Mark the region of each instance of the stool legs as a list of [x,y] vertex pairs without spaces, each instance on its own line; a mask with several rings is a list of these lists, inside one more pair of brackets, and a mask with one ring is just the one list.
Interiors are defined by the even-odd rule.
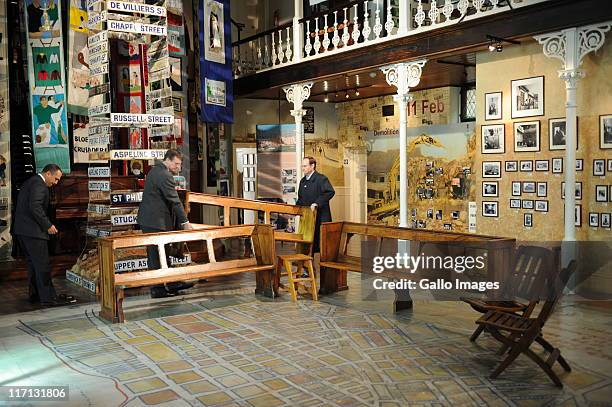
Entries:
[[317,287],[316,284],[316,278],[312,262],[312,260],[309,260],[305,261],[309,276],[311,284],[311,293],[313,301],[318,301]]
[[[296,282],[294,282],[294,280],[292,268],[292,263],[289,261],[284,261],[284,266],[287,273],[288,281],[288,287],[293,301],[295,302],[297,301],[297,297]],[[299,263],[298,265],[298,271],[299,269]]]

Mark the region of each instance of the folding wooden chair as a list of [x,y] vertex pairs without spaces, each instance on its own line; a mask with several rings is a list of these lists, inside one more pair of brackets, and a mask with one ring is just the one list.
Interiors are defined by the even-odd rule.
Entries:
[[[543,285],[543,281],[548,273],[557,267],[558,251],[554,251],[538,246],[521,246],[517,250],[512,274],[504,285],[503,301],[494,301],[482,299],[475,297],[462,297],[461,300],[467,303],[475,310],[483,314],[492,311],[506,312],[524,317],[529,317],[538,302],[537,292]],[[475,341],[484,329],[484,325],[479,325],[470,337],[470,341]],[[525,300],[518,300],[517,297]]]
[[[557,302],[567,282],[576,268],[576,262],[572,261],[566,269],[562,270],[560,274],[552,273],[546,282],[546,297],[541,310],[536,318],[529,318],[505,312],[495,311],[489,311],[476,322],[494,337],[509,349],[506,357],[495,370],[491,373],[490,378],[495,379],[522,353],[526,355],[542,368],[542,369],[558,387],[563,387],[562,382],[552,369],[554,363],[558,361],[565,371],[570,372],[571,368],[567,362],[561,355],[560,351],[543,338],[542,330],[546,322],[552,313]],[[545,360],[529,348],[533,342],[537,342],[548,352],[548,356]]]

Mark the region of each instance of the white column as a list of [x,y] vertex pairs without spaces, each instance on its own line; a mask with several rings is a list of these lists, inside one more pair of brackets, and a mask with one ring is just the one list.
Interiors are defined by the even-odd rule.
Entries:
[[305,113],[303,106],[303,102],[309,98],[311,88],[313,85],[312,81],[307,83],[303,83],[291,85],[283,88],[286,95],[287,100],[292,103],[294,108],[291,111],[291,115],[294,117],[296,126],[296,132],[295,136],[296,140],[296,169],[298,186],[302,177],[301,164],[303,157],[303,137],[302,118]]
[[[566,89],[566,124],[565,183],[566,187],[565,196],[564,231],[564,242],[574,242],[576,238],[574,219],[575,215],[576,201],[574,192],[576,176],[575,164],[576,160],[576,144],[577,96],[578,81],[586,75],[579,68],[585,55],[600,48],[605,40],[605,33],[611,29],[612,23],[599,24],[568,29],[534,37],[543,47],[543,52],[547,57],[556,58],[563,62],[563,69],[559,71],[559,77],[565,81]],[[565,260],[563,266],[567,264]]]
[[294,7],[293,30],[293,61],[297,63],[302,60],[302,55],[304,44],[304,38],[299,21],[299,19],[303,18],[303,4],[302,0],[294,0]]
[[410,97],[409,90],[419,84],[422,72],[422,68],[425,64],[427,60],[420,60],[418,61],[396,64],[380,68],[386,76],[387,83],[396,87],[397,93],[394,98],[398,105],[400,116],[400,125],[399,132],[400,144],[399,148],[400,160],[400,227],[408,227],[408,198],[407,194],[408,188],[407,165],[407,104]]
[[410,29],[412,25],[410,20],[411,20],[410,0],[399,0],[399,25],[398,34],[403,35],[407,34]]

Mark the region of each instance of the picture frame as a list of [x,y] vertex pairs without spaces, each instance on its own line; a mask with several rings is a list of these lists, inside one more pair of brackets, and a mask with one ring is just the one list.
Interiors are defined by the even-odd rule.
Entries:
[[607,162],[607,171],[612,173],[612,159],[608,159]]
[[514,131],[514,152],[536,152],[540,151],[540,123],[539,119],[534,121],[516,122],[513,123]]
[[593,162],[593,176],[604,176],[605,174],[605,160],[603,159],[594,159]]
[[482,178],[501,178],[501,161],[482,161]]
[[512,160],[514,161],[505,161],[505,171],[508,172],[517,172],[518,170],[518,161]]
[[536,200],[535,203],[535,211],[540,212],[548,212],[548,200]]
[[482,196],[485,197],[498,197],[499,195],[499,185],[497,181],[483,181],[482,184]]
[[[549,132],[549,151],[561,150],[565,150],[566,146],[566,131],[567,133],[566,118],[564,117],[562,118],[553,118],[549,119],[549,124],[548,128]],[[578,120],[576,117],[576,151],[579,147],[578,126]]]
[[537,197],[547,197],[547,182],[537,182],[537,184],[536,193]]
[[498,206],[498,202],[496,201],[482,201],[482,215],[485,217],[498,217],[499,215]]
[[525,193],[536,193],[536,182],[530,181],[526,182],[523,182],[522,185],[522,192]]
[[519,199],[510,199],[510,208],[519,209],[521,208],[521,200]]
[[458,220],[460,216],[460,211],[451,211],[451,218],[454,220]]
[[[575,198],[578,200],[582,200],[582,182],[576,182],[575,189]],[[562,199],[565,199],[565,182],[561,182],[561,195]]]
[[523,209],[534,209],[534,200],[522,200],[522,201],[521,205]]
[[531,160],[521,160],[520,163],[520,171],[523,172],[532,172],[533,170],[533,161]]
[[559,157],[555,157],[557,158],[552,158],[552,173],[554,174],[558,174],[563,173],[563,158]]
[[505,153],[505,124],[496,124],[494,125],[481,125],[481,150],[482,154],[490,154]]
[[611,218],[612,214],[610,213],[601,213],[600,216],[600,226],[601,228],[610,229],[611,227]]
[[577,157],[575,167],[576,171],[583,171],[583,159],[578,159]]
[[544,76],[537,76],[528,78],[511,80],[511,119],[535,116],[544,116],[545,97]]
[[503,115],[503,95],[501,91],[499,92],[485,93],[485,121],[494,120],[501,120]]
[[548,172],[549,170],[549,161],[547,160],[535,160],[535,171],[540,172]]
[[600,149],[608,149],[612,148],[612,114],[608,115],[600,115],[600,124],[599,128],[600,132]]
[[576,205],[575,208],[575,222],[574,226],[581,227],[582,225],[582,205]]
[[524,216],[524,227],[529,227],[529,228],[533,227],[533,214],[531,213],[525,213]]
[[522,192],[521,182],[519,181],[513,181],[512,184],[512,196],[521,196]]
[[588,219],[590,228],[591,227],[595,227],[595,228],[599,227],[599,213],[593,212],[589,212],[589,217]]
[[608,186],[606,185],[596,185],[595,190],[596,199],[594,200],[597,202],[608,202]]

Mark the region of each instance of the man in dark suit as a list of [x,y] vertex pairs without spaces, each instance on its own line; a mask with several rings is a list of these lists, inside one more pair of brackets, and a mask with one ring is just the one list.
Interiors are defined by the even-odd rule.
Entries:
[[320,227],[322,222],[331,222],[332,220],[329,202],[336,193],[326,176],[316,171],[316,160],[312,157],[305,157],[302,162],[302,170],[304,175],[299,184],[297,205],[304,206],[308,206],[317,211],[316,217],[314,238],[313,241],[313,254],[320,252]]
[[[148,173],[146,177],[143,195],[139,208],[137,221],[143,233],[156,233],[184,229],[192,229],[176,190],[176,186],[173,176],[179,174],[182,162],[182,155],[178,150],[171,149],[166,152],[163,161],[155,164]],[[156,298],[164,297],[177,294],[179,290],[190,288],[194,284],[178,283],[151,287],[151,297]],[[161,268],[157,246],[147,246],[148,265],[150,269],[157,269]]]
[[18,196],[12,231],[20,245],[26,257],[28,266],[29,296],[30,302],[39,302],[44,306],[54,306],[65,305],[76,302],[73,297],[64,295],[57,295],[52,283],[48,252],[48,245],[49,235],[56,235],[58,231],[48,218],[47,213],[49,202],[49,188],[57,184],[63,175],[59,166],[55,164],[47,164],[40,173],[31,177],[23,184]]

